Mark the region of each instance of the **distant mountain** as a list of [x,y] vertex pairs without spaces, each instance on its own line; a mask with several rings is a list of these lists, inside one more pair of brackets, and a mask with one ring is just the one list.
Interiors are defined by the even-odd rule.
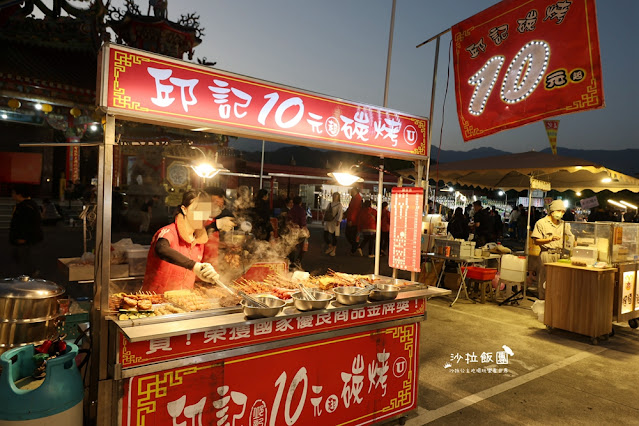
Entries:
[[452,151],[442,150],[438,157],[438,148],[434,146],[431,150],[431,157],[434,162],[439,161],[440,163],[444,163],[456,161],[461,161],[500,155],[511,154],[508,152],[488,147],[477,148],[467,151]]

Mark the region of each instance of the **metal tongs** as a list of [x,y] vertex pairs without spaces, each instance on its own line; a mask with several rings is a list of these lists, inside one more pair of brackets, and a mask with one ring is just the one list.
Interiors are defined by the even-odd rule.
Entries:
[[364,287],[359,289],[354,292],[353,291],[353,295],[359,295],[370,292],[371,291],[376,288],[376,285],[372,284],[369,284]]
[[261,302],[249,295],[242,291],[234,289],[226,285],[219,280],[219,278],[214,278],[215,283],[230,293],[236,296],[240,297],[254,306],[261,308],[269,308],[265,303]]
[[303,285],[301,281],[298,281],[298,286],[300,289],[302,293],[307,300],[315,301],[316,299],[314,295]]
[[313,301],[317,300],[311,292],[304,286],[303,281],[307,280],[310,274],[307,272],[295,271],[292,276],[292,282],[297,284],[303,297],[307,300]]

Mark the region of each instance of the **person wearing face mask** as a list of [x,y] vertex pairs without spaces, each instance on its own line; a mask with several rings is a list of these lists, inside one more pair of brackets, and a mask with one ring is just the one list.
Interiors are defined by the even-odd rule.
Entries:
[[545,265],[559,260],[563,248],[564,232],[570,237],[572,234],[568,225],[564,226],[564,222],[562,218],[565,212],[565,207],[562,200],[554,200],[549,207],[550,214],[537,221],[531,236],[535,244],[539,246],[541,250],[540,254],[541,266],[538,275],[538,299],[545,300],[546,269]]
[[208,236],[208,240],[205,245],[203,257],[204,261],[211,263],[216,268],[218,263],[220,232],[229,232],[237,225],[234,217],[231,211],[225,207],[226,198],[224,189],[217,187],[210,187],[205,190],[211,197],[211,215],[209,222],[206,226]]
[[147,265],[142,290],[163,293],[168,290],[193,289],[196,278],[202,281],[212,282],[220,276],[210,263],[202,263],[204,244],[209,240],[205,226],[211,214],[210,197],[205,191],[191,190],[184,193],[182,202],[178,207],[178,212],[173,223],[158,230],[153,237],[147,260]]

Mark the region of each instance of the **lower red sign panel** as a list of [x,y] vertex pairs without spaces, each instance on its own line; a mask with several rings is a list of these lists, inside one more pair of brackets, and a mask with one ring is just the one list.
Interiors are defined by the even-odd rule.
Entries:
[[124,381],[122,424],[127,425],[212,425],[247,426],[333,424],[370,424],[416,408],[418,371],[419,323],[402,326],[338,337],[231,358],[216,362],[205,363],[134,377]]

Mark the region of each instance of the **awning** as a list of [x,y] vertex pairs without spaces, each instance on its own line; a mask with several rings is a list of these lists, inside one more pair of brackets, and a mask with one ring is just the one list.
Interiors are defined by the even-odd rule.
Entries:
[[[516,190],[521,191],[529,188],[530,177],[540,180],[550,182],[553,190],[562,191],[570,190],[581,191],[588,189],[597,192],[608,190],[615,192],[628,190],[639,193],[639,179],[635,178],[586,160],[531,151],[523,153],[495,156],[440,164],[438,170],[436,165],[430,168],[430,179],[443,181],[461,185],[476,186],[489,189]],[[415,170],[406,170],[400,173],[406,176],[411,176],[415,175]]]

